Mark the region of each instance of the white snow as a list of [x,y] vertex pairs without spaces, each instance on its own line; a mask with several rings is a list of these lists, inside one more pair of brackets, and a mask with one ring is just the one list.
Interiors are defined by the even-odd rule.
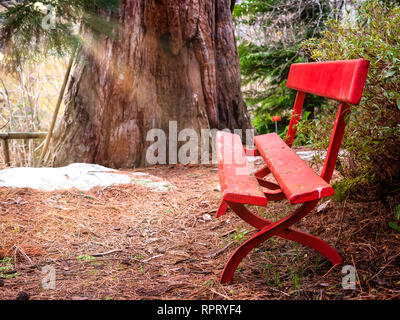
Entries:
[[[314,157],[318,157],[319,156],[323,159],[324,159],[326,155],[326,151],[317,151],[312,150],[308,151],[296,151],[296,153],[299,157],[305,161],[311,161]],[[253,163],[262,160],[262,156],[246,156],[248,163]],[[349,153],[345,150],[340,150],[339,155],[340,156],[345,156]]]
[[[323,159],[325,159],[327,152],[325,151],[316,151],[313,150],[309,151],[297,151],[296,154],[302,159],[306,161],[311,161],[314,157],[318,157],[319,156]],[[339,153],[339,157],[343,157],[348,155],[348,152],[345,150],[340,150]]]
[[133,184],[142,185],[154,191],[166,191],[174,187],[170,182],[162,180],[149,174],[140,172],[130,172],[120,171],[94,164],[74,163],[64,167],[54,168],[33,168],[29,167],[7,168],[0,171],[0,187],[31,188],[44,191],[63,190],[73,188],[86,191],[96,187],[123,184]]

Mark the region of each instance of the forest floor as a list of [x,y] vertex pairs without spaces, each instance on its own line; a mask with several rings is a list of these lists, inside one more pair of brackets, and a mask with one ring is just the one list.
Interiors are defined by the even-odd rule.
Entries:
[[[0,299],[15,299],[22,292],[28,293],[31,299],[260,299],[400,299],[400,234],[387,226],[393,216],[388,208],[377,202],[362,203],[330,201],[324,209],[315,210],[295,226],[320,237],[336,248],[344,260],[341,266],[333,268],[327,260],[312,250],[277,237],[272,238],[253,251],[243,260],[230,285],[219,285],[219,279],[227,259],[241,243],[257,232],[230,211],[219,219],[214,218],[220,199],[217,168],[210,166],[164,166],[132,171],[145,171],[171,182],[176,188],[167,192],[154,192],[139,185],[123,185],[94,189],[84,192],[77,190],[46,192],[30,189],[0,188]],[[288,202],[269,203],[266,209],[259,210],[260,214],[274,220],[284,216],[290,211]],[[356,267],[356,289],[342,289],[342,279],[348,273],[341,273],[344,265]],[[45,282],[54,275],[55,283]]]

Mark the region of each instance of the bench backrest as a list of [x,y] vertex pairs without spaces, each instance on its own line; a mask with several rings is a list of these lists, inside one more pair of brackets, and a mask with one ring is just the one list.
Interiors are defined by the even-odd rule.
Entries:
[[316,95],[351,104],[357,104],[360,102],[369,66],[369,61],[362,59],[352,60],[326,62],[304,63],[299,63],[291,65],[287,83],[288,87],[299,91]]
[[287,86],[298,91],[296,98],[290,123],[286,139],[286,143],[292,147],[296,132],[296,127],[299,121],[305,97],[307,93],[316,95],[342,102],[339,108],[333,130],[323,170],[321,175],[328,183],[331,179],[342,139],[344,133],[345,123],[344,119],[349,110],[349,104],[357,104],[360,102],[368,71],[369,65],[369,61],[362,59],[351,60],[305,63],[298,63],[291,66],[287,82]]

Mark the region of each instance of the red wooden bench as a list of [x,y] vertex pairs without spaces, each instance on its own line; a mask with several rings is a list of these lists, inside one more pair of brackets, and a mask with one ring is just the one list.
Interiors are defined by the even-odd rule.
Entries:
[[[235,250],[227,263],[221,277],[221,283],[230,282],[236,269],[243,258],[254,248],[273,236],[279,236],[302,244],[315,249],[331,261],[333,265],[339,265],[342,260],[338,253],[323,240],[290,227],[304,217],[316,206],[320,199],[334,194],[334,190],[329,183],[333,173],[345,127],[345,118],[350,109],[349,104],[359,104],[368,72],[369,62],[363,59],[352,60],[295,64],[291,66],[287,83],[288,87],[297,90],[297,94],[287,135],[284,142],[275,132],[254,137],[255,150],[246,150],[243,146],[239,136],[219,130],[216,141],[219,176],[222,195],[222,200],[216,217],[224,214],[228,206],[240,217],[259,231]],[[305,97],[307,93],[329,98],[340,102],[321,176],[317,175],[291,148],[296,134],[296,126],[299,121]],[[303,204],[278,222],[269,221],[250,211],[245,205],[251,205],[266,206],[268,200],[277,201],[286,199],[292,204]],[[252,174],[249,166],[246,162],[246,155],[261,155],[265,161],[266,166]],[[269,174],[273,175],[278,184],[273,183],[264,179]]]

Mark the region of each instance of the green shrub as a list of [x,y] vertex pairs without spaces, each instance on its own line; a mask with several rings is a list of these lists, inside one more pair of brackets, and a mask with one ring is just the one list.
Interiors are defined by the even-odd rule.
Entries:
[[[254,32],[252,36],[239,37],[238,49],[239,53],[244,97],[247,105],[250,109],[254,127],[261,134],[275,131],[275,125],[270,116],[280,115],[282,120],[278,124],[278,132],[283,135],[290,120],[296,92],[287,88],[286,82],[291,64],[309,61],[309,57],[301,50],[301,42],[312,37],[319,37],[328,18],[334,15],[338,15],[343,5],[343,1],[335,0],[305,1],[281,0],[245,0],[235,5],[233,16],[236,25]],[[313,107],[321,105],[324,99],[313,96],[308,96],[304,111],[310,112],[310,119],[313,118]]]
[[[385,2],[368,0],[358,6],[356,16],[345,21],[329,20],[328,29],[323,32],[322,38],[309,40],[305,42],[304,48],[309,51],[312,58],[319,61],[364,58],[370,61],[370,67],[362,101],[359,106],[352,107],[352,111],[347,120],[348,124],[344,141],[342,145],[349,153],[348,161],[341,164],[340,169],[345,178],[337,184],[342,194],[355,198],[365,197],[385,200],[387,196],[400,193],[400,24],[400,7],[396,5],[389,5]],[[326,132],[328,127],[321,125],[316,129],[320,130],[320,138],[326,143],[330,137]]]

